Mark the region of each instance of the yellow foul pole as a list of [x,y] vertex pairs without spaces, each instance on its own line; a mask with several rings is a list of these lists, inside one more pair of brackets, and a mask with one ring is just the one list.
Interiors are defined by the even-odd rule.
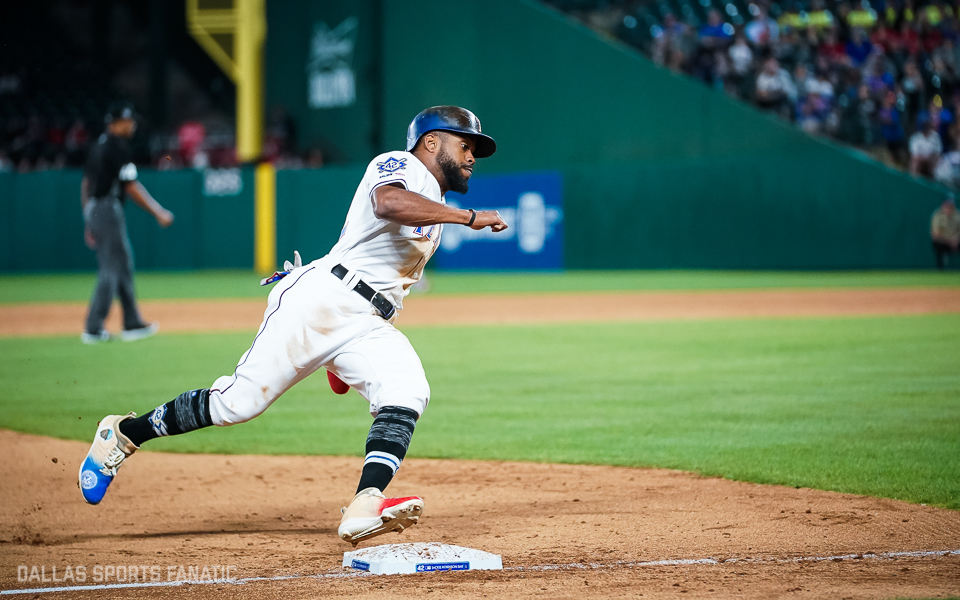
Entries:
[[[262,154],[264,111],[264,47],[266,35],[266,21],[265,0],[233,0],[232,7],[222,8],[223,2],[216,2],[217,8],[207,8],[205,0],[186,0],[188,28],[192,36],[236,85],[236,154],[240,163],[258,161]],[[276,217],[275,171],[272,165],[258,165],[255,174],[255,247],[254,268],[263,273],[273,272],[276,264]]]
[[255,174],[255,255],[254,266],[257,271],[263,274],[269,274],[276,268],[276,171],[271,163],[262,163],[257,166]]
[[242,162],[250,162],[258,159],[262,152],[264,109],[263,69],[264,65],[264,45],[266,34],[265,0],[234,0],[237,17],[235,39],[235,56],[238,75],[236,123],[237,137],[237,157]]

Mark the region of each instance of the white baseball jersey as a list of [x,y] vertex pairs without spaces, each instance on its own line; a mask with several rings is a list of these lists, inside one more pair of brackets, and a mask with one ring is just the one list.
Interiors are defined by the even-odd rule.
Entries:
[[410,287],[421,278],[424,267],[439,245],[442,229],[442,224],[423,227],[409,227],[378,218],[374,212],[373,191],[383,185],[399,183],[408,190],[438,203],[445,204],[438,182],[421,161],[409,152],[390,152],[378,156],[369,164],[352,201],[340,239],[328,255],[349,269],[356,271],[365,282],[382,293],[399,308]]
[[[441,225],[422,227],[404,226],[375,217],[371,195],[376,188],[394,182],[435,202],[444,203],[437,180],[417,158],[407,152],[393,152],[377,156],[368,167],[354,197],[340,239],[328,255],[293,270],[271,290],[262,324],[249,350],[241,358],[234,373],[214,381],[209,397],[211,418],[218,427],[247,421],[262,413],[289,388],[318,369],[327,368],[369,401],[372,415],[384,406],[400,406],[422,414],[429,401],[430,391],[420,359],[406,337],[388,321],[365,299],[352,289],[358,277],[399,306],[409,287],[421,277],[423,268],[440,241]],[[338,262],[350,271],[342,281],[330,272]]]

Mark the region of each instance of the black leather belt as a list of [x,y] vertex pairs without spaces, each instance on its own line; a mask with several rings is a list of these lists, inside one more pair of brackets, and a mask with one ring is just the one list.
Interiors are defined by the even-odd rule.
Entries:
[[[352,289],[372,304],[381,314],[384,319],[391,320],[396,312],[395,306],[384,296],[371,287],[362,280],[358,280],[356,285]],[[337,264],[330,272],[343,281],[349,270],[341,264]]]

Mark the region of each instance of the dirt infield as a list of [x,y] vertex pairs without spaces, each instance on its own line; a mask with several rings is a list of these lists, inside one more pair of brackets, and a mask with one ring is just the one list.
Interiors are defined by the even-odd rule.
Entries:
[[[397,326],[491,324],[756,317],[885,315],[960,312],[960,289],[948,288],[898,289],[810,289],[739,291],[679,292],[573,293],[412,297],[407,301]],[[159,322],[164,332],[255,330],[263,315],[265,299],[229,300],[144,301],[141,306],[144,318]],[[0,337],[68,334],[81,332],[86,306],[79,303],[0,304]],[[106,327],[112,331],[120,330],[119,308],[115,306]]]
[[[101,506],[85,506],[77,488],[77,471],[88,444],[0,431],[0,590],[24,592],[11,598],[278,598],[282,597],[435,598],[928,598],[960,595],[960,513],[896,501],[820,491],[740,483],[674,471],[605,467],[408,459],[390,494],[422,494],[427,506],[422,522],[401,536],[391,534],[367,544],[440,541],[502,554],[505,571],[368,577],[339,567],[348,546],[336,537],[340,506],[352,496],[361,458],[187,455],[141,452],[128,462]],[[401,318],[402,325],[782,316],[917,314],[960,311],[960,289],[905,290],[791,290],[735,292],[573,294],[412,298]],[[264,301],[144,302],[144,316],[160,321],[163,331],[254,330],[262,315]],[[0,337],[78,333],[85,307],[78,304],[0,306]],[[67,586],[86,586],[82,590],[45,592]],[[209,581],[226,573],[231,581]]]
[[[205,598],[355,597],[362,598],[580,598],[858,598],[941,597],[960,592],[960,554],[929,553],[960,549],[960,513],[895,501],[812,490],[739,483],[673,471],[604,467],[409,459],[390,492],[403,495],[416,492],[425,498],[426,510],[421,523],[403,534],[380,537],[375,543],[437,541],[481,549],[503,555],[504,572],[436,573],[402,576],[344,576],[341,554],[351,548],[336,537],[340,506],[351,496],[361,458],[172,455],[142,452],[127,463],[101,506],[84,505],[75,478],[87,444],[0,431],[0,478],[0,590],[132,583],[131,573],[155,586],[206,567],[228,567],[236,583],[105,589],[44,594],[38,597],[109,598],[144,597]],[[86,581],[76,581],[82,566]],[[68,565],[73,576],[63,582]]]

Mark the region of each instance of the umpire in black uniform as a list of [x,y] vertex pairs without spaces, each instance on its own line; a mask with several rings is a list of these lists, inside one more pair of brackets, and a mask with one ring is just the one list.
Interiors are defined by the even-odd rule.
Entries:
[[85,224],[85,238],[87,245],[96,251],[98,266],[98,278],[91,300],[85,326],[81,339],[85,344],[110,340],[110,335],[103,327],[114,297],[119,297],[123,311],[123,331],[120,335],[121,340],[130,341],[148,337],[156,332],[158,325],[144,323],[136,303],[133,278],[134,270],[132,253],[127,231],[123,205],[126,195],[155,218],[161,227],[167,227],[174,221],[174,215],[159,204],[137,180],[137,174],[128,141],[136,130],[135,113],[129,102],[112,105],[106,117],[106,131],[91,150],[81,184],[81,202]]

